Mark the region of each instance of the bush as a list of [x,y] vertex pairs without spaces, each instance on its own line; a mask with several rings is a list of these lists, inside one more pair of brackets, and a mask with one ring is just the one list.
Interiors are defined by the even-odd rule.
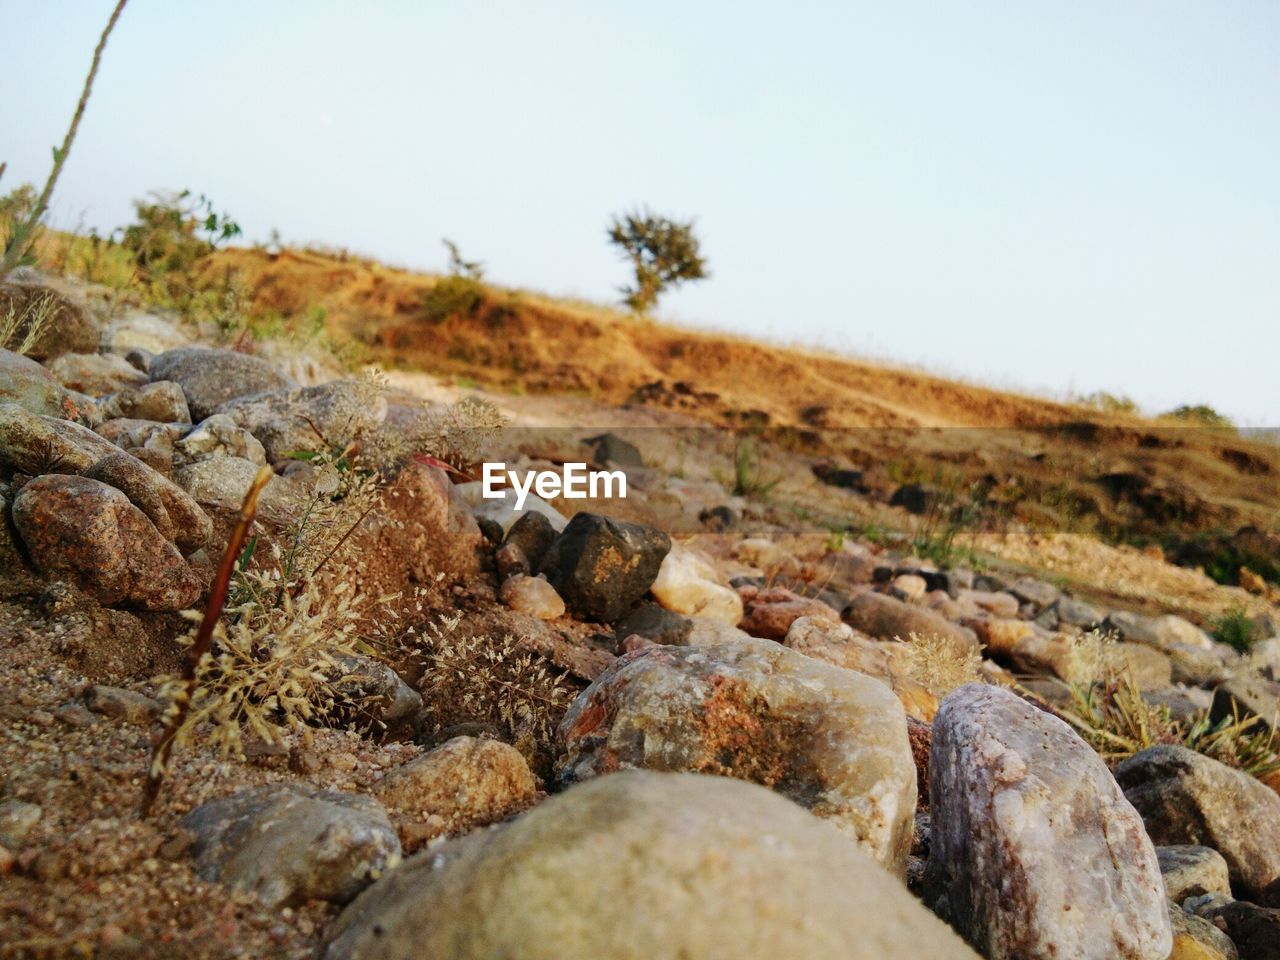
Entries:
[[438,324],[452,318],[467,318],[476,314],[484,300],[484,286],[471,276],[452,274],[442,278],[424,295],[422,303],[422,317],[427,323]]
[[1208,405],[1200,404],[1196,405],[1182,405],[1164,414],[1165,418],[1176,420],[1192,425],[1218,429],[1234,430],[1234,423],[1226,416],[1218,412]]
[[677,221],[656,215],[646,210],[614,218],[608,229],[609,241],[622,250],[622,255],[632,263],[635,274],[635,286],[621,288],[625,303],[638,313],[645,313],[654,307],[660,294],[672,285],[707,278],[706,263],[700,253],[699,242],[693,232],[693,223]]
[[1211,625],[1211,634],[1216,640],[1229,646],[1242,653],[1247,653],[1258,638],[1257,629],[1243,608],[1235,607],[1215,618]]

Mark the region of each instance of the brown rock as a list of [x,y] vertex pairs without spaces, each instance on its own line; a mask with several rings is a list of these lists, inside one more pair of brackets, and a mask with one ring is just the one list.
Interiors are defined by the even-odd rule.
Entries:
[[146,516],[119,491],[94,479],[48,474],[26,484],[14,499],[13,521],[38,569],[46,575],[67,576],[104,604],[136,605],[149,610],[172,610],[191,606],[199,597],[201,584],[173,545],[164,539]]
[[24,351],[26,355],[36,360],[47,361],[67,353],[95,353],[99,345],[100,331],[79,306],[58,292],[37,283],[0,283],[0,316],[13,310],[22,320],[10,345],[15,341],[21,343],[28,339],[32,323],[37,322],[39,326],[33,341]]
[[371,792],[385,807],[400,830],[403,847],[407,853],[434,836],[453,836],[503,819],[536,804],[539,794],[536,781],[523,756],[514,748],[498,741],[459,736],[395,769],[373,785]]
[[187,554],[207,545],[212,534],[212,521],[191,496],[129,453],[117,452],[101,459],[81,475],[103,482],[120,490],[150,518],[163,537],[174,542]]
[[883,594],[868,592],[853,599],[842,613],[842,619],[852,627],[874,637],[885,640],[908,639],[913,633],[919,636],[934,635],[951,640],[959,650],[967,651],[977,647],[977,639],[972,631],[952,623],[927,608],[908,604]]

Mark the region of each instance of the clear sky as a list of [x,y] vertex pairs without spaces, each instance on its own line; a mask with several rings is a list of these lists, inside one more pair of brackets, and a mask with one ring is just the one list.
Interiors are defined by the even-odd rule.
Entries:
[[[730,0],[398,2],[132,0],[115,33],[54,206],[55,223],[112,227],[128,221],[131,200],[159,187],[206,192],[243,224],[249,238],[328,242],[410,267],[442,268],[446,235],[500,283],[609,301],[628,273],[603,238],[609,214],[639,204],[696,221],[714,277],[666,297],[660,315],[676,321],[914,364],[1003,387],[1128,394],[1150,410],[1204,401],[1250,425],[1280,424],[1280,4],[1272,0],[1028,0],[756,3]],[[10,161],[1,189],[44,177],[112,0],[0,2],[0,158]]]

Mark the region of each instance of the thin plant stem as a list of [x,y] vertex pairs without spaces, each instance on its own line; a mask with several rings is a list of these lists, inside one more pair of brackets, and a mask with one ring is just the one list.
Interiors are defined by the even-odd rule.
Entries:
[[85,110],[107,41],[128,0],[118,0],[95,49],[92,62],[80,98],[61,147],[54,151],[54,163],[49,176],[39,197],[27,218],[18,225],[4,253],[3,261],[0,265],[0,278],[8,274],[24,257],[34,238],[34,233],[47,210],[55,186],[69,153]]
[[183,688],[176,698],[162,734],[154,747],[143,796],[140,816],[145,819],[154,803],[166,774],[171,751],[188,713],[196,691],[201,663],[210,650],[215,629],[225,604],[229,585],[249,529],[256,513],[259,495],[273,476],[272,468],[264,466],[259,471],[243,500],[238,520],[232,531],[220,565],[212,583],[207,604],[184,669]]

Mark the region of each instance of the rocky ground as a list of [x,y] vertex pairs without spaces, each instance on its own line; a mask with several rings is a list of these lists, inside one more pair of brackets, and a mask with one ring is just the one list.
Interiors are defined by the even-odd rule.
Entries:
[[[0,351],[0,957],[711,957],[1268,958],[1280,956],[1280,780],[1265,734],[1280,713],[1280,616],[1274,592],[1223,587],[1154,553],[1106,546],[1091,538],[1021,532],[973,537],[965,562],[940,567],[910,555],[909,540],[833,535],[811,520],[816,513],[913,520],[910,502],[879,502],[770,451],[788,483],[734,497],[722,471],[734,445],[662,410],[610,408],[569,397],[488,397],[509,422],[491,431],[493,410],[420,373],[375,380],[272,350],[210,348],[208,335],[147,311],[110,312],[94,292],[31,275],[0,288],[0,300],[35,297],[54,282],[59,319],[19,352]],[[240,706],[185,728],[154,809],[141,816],[141,794],[191,627],[182,610],[202,611],[243,499],[264,464],[272,468],[206,681]],[[483,500],[473,466],[482,457],[549,471],[577,458],[627,473],[627,500]],[[1230,609],[1255,640],[1247,653],[1217,641],[1204,627]]]

